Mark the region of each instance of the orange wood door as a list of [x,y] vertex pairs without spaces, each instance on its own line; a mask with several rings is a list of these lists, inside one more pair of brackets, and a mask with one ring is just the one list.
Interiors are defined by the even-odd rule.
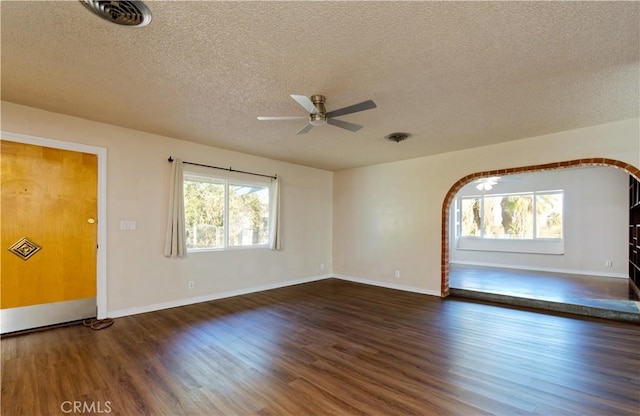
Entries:
[[[96,297],[97,201],[97,155],[31,145],[1,140],[1,184],[0,188],[1,242],[1,290],[0,309]],[[42,248],[26,261],[7,249],[25,237]]]

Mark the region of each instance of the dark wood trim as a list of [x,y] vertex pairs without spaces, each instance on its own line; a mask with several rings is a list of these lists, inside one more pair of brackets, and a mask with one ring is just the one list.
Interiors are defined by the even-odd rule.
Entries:
[[630,292],[632,292],[634,294],[635,298],[640,300],[640,288],[631,280],[629,280],[629,286]]

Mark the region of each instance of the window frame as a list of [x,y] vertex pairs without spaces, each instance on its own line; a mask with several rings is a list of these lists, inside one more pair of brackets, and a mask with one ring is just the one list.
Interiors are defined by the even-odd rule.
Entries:
[[[464,239],[490,241],[516,241],[563,242],[565,237],[565,193],[563,189],[557,190],[533,191],[488,194],[479,194],[457,197],[455,205],[455,223],[456,227],[455,234],[457,239]],[[532,196],[533,238],[528,238],[485,237],[485,197],[525,196]],[[549,195],[551,194],[558,194],[562,195],[562,224],[561,237],[557,238],[549,237],[538,237],[537,224],[537,197],[543,195]],[[462,236],[462,199],[470,200],[481,199],[480,208],[480,236]]]
[[[271,218],[273,206],[273,190],[270,182],[264,181],[255,181],[223,175],[217,175],[205,173],[194,170],[183,171],[183,189],[186,181],[197,181],[222,184],[224,186],[223,225],[223,231],[224,235],[222,247],[191,248],[187,247],[187,253],[192,253],[215,252],[240,250],[261,249],[268,249],[269,245],[269,235],[271,231]],[[265,243],[245,245],[229,245],[229,234],[230,225],[229,218],[229,188],[232,186],[267,188],[269,199],[267,211],[268,219],[266,228],[267,234],[267,240]],[[185,236],[187,231],[186,218],[185,220]]]

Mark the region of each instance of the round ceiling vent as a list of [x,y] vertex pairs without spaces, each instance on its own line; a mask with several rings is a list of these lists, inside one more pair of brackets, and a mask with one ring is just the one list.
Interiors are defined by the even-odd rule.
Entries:
[[142,27],[148,25],[151,20],[151,12],[143,2],[139,1],[98,0],[79,0],[87,8],[100,17],[110,22],[125,26]]
[[396,132],[390,134],[386,136],[385,137],[386,140],[391,141],[398,143],[407,139],[412,135],[410,133],[402,132]]

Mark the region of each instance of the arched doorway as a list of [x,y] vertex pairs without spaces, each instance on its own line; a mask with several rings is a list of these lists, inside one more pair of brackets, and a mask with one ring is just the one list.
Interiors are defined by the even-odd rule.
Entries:
[[449,295],[450,251],[450,240],[449,236],[450,224],[450,207],[456,195],[461,188],[471,182],[477,179],[526,173],[540,172],[559,169],[568,168],[598,166],[608,166],[623,170],[640,181],[640,169],[625,162],[612,159],[602,158],[589,158],[587,159],[581,159],[537,165],[487,171],[474,173],[466,176],[457,181],[449,190],[443,202],[442,213],[441,240],[442,249],[441,254],[441,296],[445,297]]

